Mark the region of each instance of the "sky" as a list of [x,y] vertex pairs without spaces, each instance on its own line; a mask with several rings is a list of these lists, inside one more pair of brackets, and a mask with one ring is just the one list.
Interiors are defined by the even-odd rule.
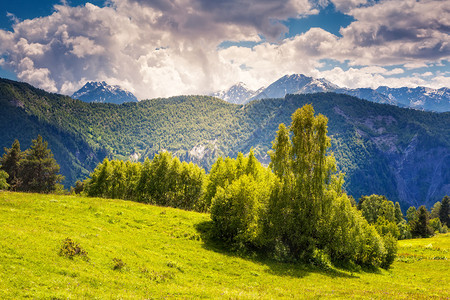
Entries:
[[188,94],[205,94],[225,89],[238,82],[243,82],[255,90],[271,83],[284,75],[297,73],[318,78],[324,78],[340,86],[349,88],[386,86],[395,87],[405,86],[450,87],[450,1],[444,0],[97,0],[90,1],[73,0],[16,0],[0,2],[0,77],[27,82],[48,91],[70,95],[89,81],[105,81],[110,84],[119,85],[135,94],[138,99],[143,99]]

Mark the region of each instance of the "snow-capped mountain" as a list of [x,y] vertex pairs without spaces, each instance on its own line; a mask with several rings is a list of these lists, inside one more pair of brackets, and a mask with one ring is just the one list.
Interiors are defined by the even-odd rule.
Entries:
[[332,92],[350,95],[358,98],[367,100],[373,102],[387,104],[395,105],[403,107],[405,106],[398,102],[395,98],[391,97],[389,97],[370,88],[359,88],[355,89],[341,88],[337,88],[339,89],[332,90]]
[[408,88],[398,88],[380,87],[376,89],[366,88],[358,88],[354,89],[342,88],[322,78],[318,79],[299,74],[286,75],[271,84],[266,88],[262,88],[255,92],[245,87],[243,83],[238,84],[225,91],[214,93],[215,96],[229,102],[233,103],[244,104],[250,101],[267,98],[282,98],[287,94],[305,94],[321,92],[332,92],[345,94],[353,96],[373,102],[382,103],[423,110],[442,112],[450,111],[450,88],[433,89],[424,87]]
[[240,82],[229,88],[229,89],[217,92],[211,94],[211,96],[216,97],[231,103],[240,104],[246,103],[248,99],[252,98],[255,94],[256,92],[247,87],[244,83]]
[[316,79],[300,74],[295,74],[291,75],[286,75],[276,81],[263,90],[259,93],[250,99],[254,100],[266,98],[281,98],[288,94],[310,93],[331,91],[339,87],[323,79]]
[[427,110],[441,112],[450,111],[450,89],[445,87],[438,89],[433,89],[425,87],[407,88],[408,87],[396,88],[391,88],[384,86],[376,88],[377,92],[384,95],[390,99],[395,99],[399,104],[404,106],[422,110]]
[[95,102],[106,103],[121,104],[125,102],[138,102],[137,98],[130,92],[127,91],[116,85],[112,86],[107,84],[107,83],[103,81],[101,82],[88,82],[80,89],[74,93],[71,97],[77,99],[81,100],[85,102]]

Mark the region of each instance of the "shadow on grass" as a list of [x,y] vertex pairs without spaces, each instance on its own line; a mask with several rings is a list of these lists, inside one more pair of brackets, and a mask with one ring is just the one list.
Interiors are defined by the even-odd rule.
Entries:
[[[297,262],[281,262],[270,258],[266,255],[255,252],[245,251],[246,252],[228,248],[227,244],[213,236],[213,225],[212,221],[206,221],[194,225],[200,235],[203,242],[202,247],[207,250],[216,252],[226,256],[240,258],[252,261],[258,264],[262,264],[268,267],[267,273],[279,276],[285,276],[297,278],[301,278],[306,276],[311,273],[316,273],[331,277],[332,278],[360,278],[351,271],[343,267],[335,268],[323,267]],[[377,270],[370,269],[372,270],[362,270],[365,272],[380,272]]]

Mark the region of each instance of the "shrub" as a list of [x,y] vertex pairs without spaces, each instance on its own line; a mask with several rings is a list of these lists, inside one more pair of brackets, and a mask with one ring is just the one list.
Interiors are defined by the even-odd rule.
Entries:
[[384,234],[383,239],[385,250],[385,254],[383,255],[383,259],[381,265],[382,268],[388,269],[389,267],[394,261],[396,257],[397,249],[397,239],[389,233],[385,235]]
[[64,256],[69,258],[72,259],[76,256],[79,256],[88,261],[89,260],[87,251],[81,248],[81,246],[69,238],[66,238],[61,246],[59,253],[60,256]]
[[126,264],[122,261],[122,259],[117,258],[113,258],[113,270],[119,270],[119,271],[123,269],[124,268]]

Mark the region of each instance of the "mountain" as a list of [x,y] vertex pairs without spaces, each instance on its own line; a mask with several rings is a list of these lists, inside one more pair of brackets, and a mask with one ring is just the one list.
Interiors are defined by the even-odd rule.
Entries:
[[247,87],[244,83],[240,82],[239,83],[234,85],[227,90],[225,90],[217,92],[210,94],[210,96],[216,97],[226,101],[230,103],[239,104],[244,104],[248,99],[253,97],[254,96],[256,92]]
[[111,103],[116,104],[121,104],[127,102],[138,102],[137,98],[130,92],[127,91],[116,85],[112,86],[107,84],[107,83],[103,81],[101,82],[87,82],[82,88],[77,91],[70,97],[81,100],[85,102]]
[[[240,93],[238,100],[233,93],[214,93],[215,96],[231,103],[238,103],[243,104],[254,100],[270,98],[282,98],[288,94],[308,94],[320,92],[332,92],[354,96],[359,98],[378,103],[383,103],[423,110],[441,112],[450,111],[450,88],[433,89],[424,87],[408,88],[398,88],[380,87],[376,89],[366,88],[360,88],[352,89],[340,87],[322,78],[318,79],[300,74],[294,74],[292,75],[285,75],[270,85],[266,88],[262,88],[253,94],[249,93]],[[243,98],[248,95],[246,99]]]
[[34,137],[40,134],[47,140],[66,178],[65,186],[70,186],[78,179],[84,179],[104,157],[143,160],[163,150],[170,151],[182,160],[196,162],[208,170],[219,156],[237,157],[238,152],[248,153],[253,146],[256,157],[266,165],[270,160],[268,153],[280,123],[290,124],[293,111],[311,102],[317,112],[329,117],[328,135],[331,139],[331,148],[336,158],[339,170],[345,173],[345,190],[357,199],[362,195],[383,194],[393,201],[399,201],[404,209],[411,205],[418,206],[424,204],[430,207],[450,191],[450,113],[436,113],[402,108],[391,105],[375,103],[343,94],[325,93],[290,95],[283,98],[257,100],[244,105],[235,105],[209,96],[184,96],[148,100],[118,105],[103,103],[87,103],[64,96],[45,92],[24,83],[0,79],[0,147],[10,147],[16,137],[24,150]]
[[311,93],[332,91],[338,87],[329,82],[324,79],[316,79],[300,74],[295,74],[291,75],[286,75],[271,84],[249,100],[249,101],[267,98],[283,98],[286,94],[290,94]]
[[448,88],[433,89],[425,87],[407,88],[408,87],[398,88],[391,88],[384,86],[377,88],[375,91],[389,98],[394,100],[403,106],[423,110],[442,112],[450,111],[450,89]]
[[409,107],[406,105],[404,105],[398,102],[396,98],[390,97],[382,93],[377,92],[377,91],[370,88],[346,89],[348,88],[338,88],[334,90],[332,90],[332,92],[344,94],[353,96],[362,99],[377,103],[379,103],[395,105],[402,107]]

